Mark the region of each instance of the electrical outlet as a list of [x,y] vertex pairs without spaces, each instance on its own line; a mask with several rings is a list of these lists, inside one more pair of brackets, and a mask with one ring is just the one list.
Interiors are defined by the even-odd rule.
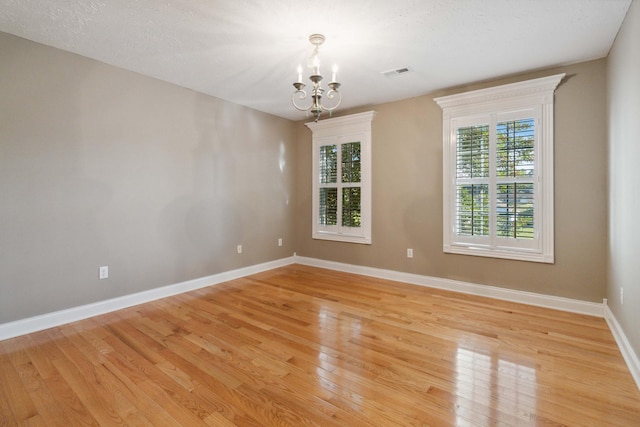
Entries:
[[620,302],[622,306],[624,303],[624,288],[620,288]]
[[283,240],[284,239],[280,238],[278,240],[278,245],[280,248],[283,244]]
[[407,258],[413,258],[413,249],[409,248],[407,250]]
[[99,280],[106,279],[109,277],[109,271],[108,266],[101,266],[99,269]]
[[242,245],[237,245],[237,252],[238,254],[242,254]]

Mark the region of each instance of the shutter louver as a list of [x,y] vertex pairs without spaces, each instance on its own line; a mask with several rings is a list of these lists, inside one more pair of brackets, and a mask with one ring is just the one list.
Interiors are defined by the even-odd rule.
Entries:
[[470,236],[489,236],[489,217],[490,213],[489,198],[489,186],[486,179],[489,175],[490,164],[489,143],[489,125],[484,125],[476,126],[462,127],[457,130],[456,159],[457,190],[456,205],[456,226],[458,234]]
[[533,178],[535,171],[535,138],[534,119],[522,119],[497,123],[496,160],[496,174],[497,178],[496,199],[496,235],[499,237],[519,239],[534,239],[534,185]]
[[489,125],[483,125],[481,126],[475,126],[459,128],[457,138],[457,147],[456,166],[458,178],[472,178],[487,177],[489,174]]

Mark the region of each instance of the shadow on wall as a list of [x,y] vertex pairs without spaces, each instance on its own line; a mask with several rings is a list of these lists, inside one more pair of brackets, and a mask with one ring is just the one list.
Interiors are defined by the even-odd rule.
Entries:
[[[188,152],[188,165],[179,169],[186,174],[190,174],[190,183],[184,186],[184,194],[171,201],[160,215],[158,227],[163,240],[176,255],[174,262],[175,277],[197,278],[228,269],[236,242],[242,241],[243,207],[244,201],[235,198],[235,192],[237,168],[237,153],[234,149],[234,124],[240,121],[232,112],[233,107],[220,100],[194,93],[193,124],[189,125],[195,134],[197,145]],[[178,145],[182,141],[173,141]]]

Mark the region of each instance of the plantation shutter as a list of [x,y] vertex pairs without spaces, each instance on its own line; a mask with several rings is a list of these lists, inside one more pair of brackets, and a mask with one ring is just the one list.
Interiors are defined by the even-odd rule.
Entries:
[[523,246],[522,240],[531,240],[535,238],[535,118],[526,117],[512,119],[513,114],[506,115],[510,120],[499,120],[502,115],[493,114],[483,119],[475,118],[478,123],[469,125],[465,122],[455,129],[455,206],[454,231],[461,241],[484,245],[516,246],[513,240],[518,240],[517,246]]
[[351,227],[361,227],[361,143],[357,141],[319,146],[319,204],[319,224],[326,226]]
[[533,239],[535,226],[535,184],[534,180],[535,172],[535,120],[531,118],[506,121],[497,123],[496,160],[496,185],[495,200],[497,213],[496,224],[496,235],[501,238],[520,239]]
[[476,236],[489,236],[489,172],[490,168],[489,129],[487,124],[457,128],[456,147],[456,231],[459,235]]

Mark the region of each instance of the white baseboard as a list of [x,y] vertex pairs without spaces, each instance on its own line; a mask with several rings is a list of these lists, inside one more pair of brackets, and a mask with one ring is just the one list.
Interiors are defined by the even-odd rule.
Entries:
[[626,363],[639,389],[640,389],[640,360],[630,344],[623,330],[605,300],[604,309],[604,317],[610,329]]
[[42,330],[106,313],[167,297],[221,283],[294,263],[294,256],[221,273],[184,282],[153,289],[98,302],[71,308],[6,323],[0,325],[0,340],[6,339]]
[[453,280],[415,274],[375,268],[363,266],[359,266],[298,256],[294,256],[295,263],[374,277],[440,289],[454,291],[468,294],[521,303],[599,317],[604,317],[603,303],[596,303],[534,293]]
[[294,256],[278,260],[221,273],[205,277],[98,302],[6,323],[0,325],[0,340],[6,339],[38,331],[163,298],[228,281],[260,272],[295,263],[402,282],[412,284],[505,300],[590,315],[604,317],[602,304],[513,290],[409,273],[348,264],[298,256]]
[[601,317],[604,316],[602,304],[564,298],[446,279],[415,274],[335,262],[298,256],[294,256],[274,261],[238,269],[184,282],[81,306],[11,322],[0,324],[0,340],[9,338],[61,325],[166,297],[213,285],[260,272],[295,263],[397,281],[412,284],[505,300]]
[[538,306],[600,317],[604,317],[609,326],[636,383],[640,389],[640,361],[630,345],[622,329],[606,303],[602,304],[502,288],[396,271],[342,263],[298,256],[295,254],[291,257],[242,268],[184,282],[94,303],[11,322],[0,324],[0,340],[6,339],[42,330],[140,304],[217,284],[295,263],[412,284]]

